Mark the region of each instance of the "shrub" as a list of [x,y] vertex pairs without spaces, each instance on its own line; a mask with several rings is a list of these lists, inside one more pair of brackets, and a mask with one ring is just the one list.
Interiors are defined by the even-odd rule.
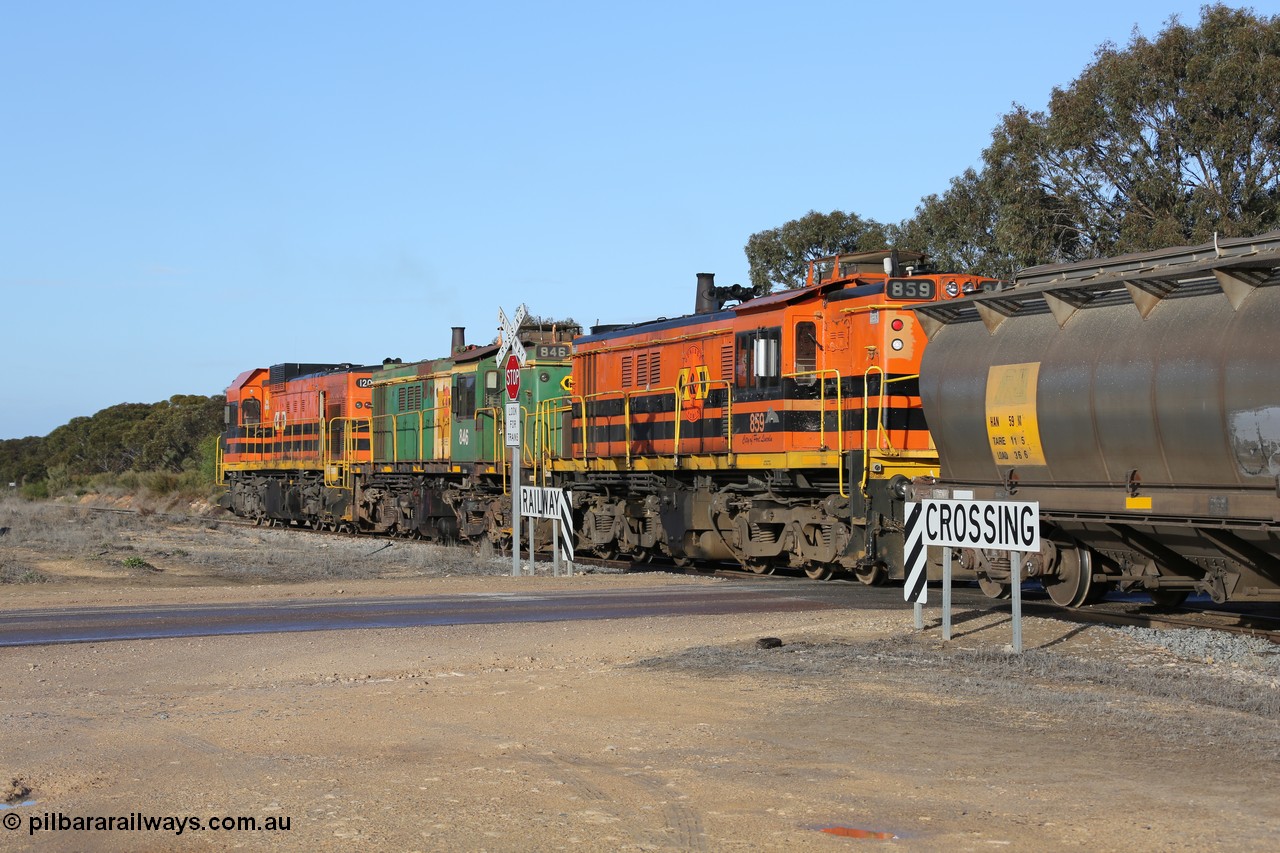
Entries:
[[47,482],[43,480],[22,484],[21,491],[22,497],[28,500],[45,500],[49,498],[49,490]]

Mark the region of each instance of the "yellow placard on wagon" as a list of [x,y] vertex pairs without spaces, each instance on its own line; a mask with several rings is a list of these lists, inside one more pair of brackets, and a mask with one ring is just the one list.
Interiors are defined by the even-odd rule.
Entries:
[[1040,439],[1036,409],[1036,391],[1040,362],[992,366],[989,370],[986,391],[986,424],[988,437],[994,461],[998,467],[1041,466],[1046,464]]

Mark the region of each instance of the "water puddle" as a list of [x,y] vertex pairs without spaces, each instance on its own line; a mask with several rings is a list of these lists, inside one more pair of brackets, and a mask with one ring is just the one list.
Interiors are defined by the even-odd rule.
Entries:
[[886,832],[839,826],[821,827],[820,832],[837,836],[858,839],[881,840],[898,840],[898,836],[891,832]]
[[35,805],[37,800],[33,799],[29,799],[24,801],[15,803],[10,803],[0,802],[0,810],[4,810]]

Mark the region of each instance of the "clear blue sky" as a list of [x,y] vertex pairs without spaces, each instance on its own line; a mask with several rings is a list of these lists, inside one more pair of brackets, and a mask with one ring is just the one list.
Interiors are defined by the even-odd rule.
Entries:
[[466,326],[469,343],[493,338],[498,307],[593,322],[622,322],[691,312],[696,272],[715,271],[718,283],[747,282],[744,246],[749,235],[812,211],[840,209],[890,223],[909,217],[919,201],[977,162],[998,120],[1015,102],[1041,109],[1054,86],[1069,86],[1104,40],[1126,44],[1134,27],[1153,37],[1172,13],[1195,25],[1201,4],[1174,0],[1070,3],[647,2],[643,3],[249,2],[5,1],[0,4],[0,307],[7,368],[0,390],[0,439],[45,434],[70,419],[122,402],[154,402],[180,393],[215,394],[243,369],[283,362],[379,362],[387,355],[416,360],[446,353],[451,325]]

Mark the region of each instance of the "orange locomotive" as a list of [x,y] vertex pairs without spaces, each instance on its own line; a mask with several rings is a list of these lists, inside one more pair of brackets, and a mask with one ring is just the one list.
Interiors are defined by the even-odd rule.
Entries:
[[924,422],[918,388],[919,363],[927,339],[911,307],[998,286],[996,279],[919,272],[901,266],[909,253],[872,252],[837,256],[812,262],[807,286],[724,306],[747,295],[741,288],[717,288],[709,274],[699,274],[696,311],[692,315],[622,327],[599,327],[575,341],[571,395],[543,406],[538,419],[548,436],[566,433],[569,440],[547,443],[572,450],[545,459],[541,476],[571,490],[579,524],[578,547],[605,556],[620,554],[641,561],[660,555],[680,561],[735,561],[755,573],[795,567],[818,579],[847,570],[869,584],[902,575],[902,503],[910,479],[938,471],[937,454]]
[[259,368],[241,373],[227,390],[226,427],[220,443],[219,475],[228,487],[223,502],[238,515],[278,523],[298,522],[333,529],[352,529],[353,518],[349,495],[350,466],[371,460],[372,376],[376,368],[339,364],[280,364],[267,369]]

